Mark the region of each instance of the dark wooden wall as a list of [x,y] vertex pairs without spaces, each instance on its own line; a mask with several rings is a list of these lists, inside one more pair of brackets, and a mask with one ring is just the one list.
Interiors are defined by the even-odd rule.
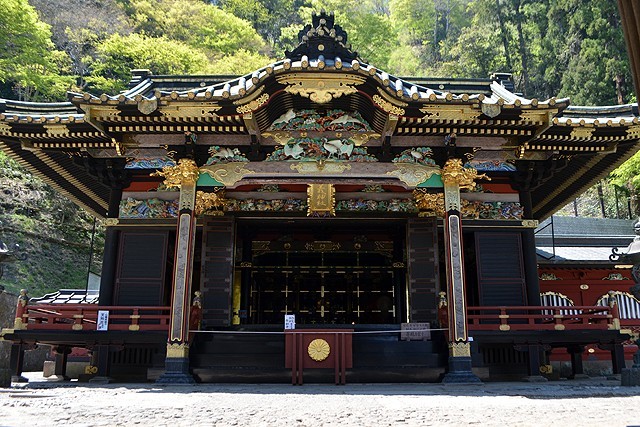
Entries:
[[411,322],[434,322],[437,318],[437,292],[439,292],[439,270],[437,228],[435,218],[417,218],[407,220],[407,237],[408,279],[410,299],[409,317]]
[[521,232],[475,232],[477,271],[480,305],[492,306],[503,305],[523,305],[527,304]]
[[163,305],[169,302],[163,301],[169,231],[153,231],[145,232],[123,231],[121,235],[118,254],[118,260],[116,274],[114,304],[119,305],[126,305],[154,306]]
[[234,253],[235,244],[234,240],[235,232],[234,218],[225,217],[209,217],[204,221],[201,269],[201,284],[203,313],[202,328],[230,325],[231,320],[231,299],[233,279]]

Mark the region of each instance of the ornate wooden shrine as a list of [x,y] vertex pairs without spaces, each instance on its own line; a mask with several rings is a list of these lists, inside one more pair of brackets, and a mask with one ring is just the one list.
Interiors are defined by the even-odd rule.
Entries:
[[[516,94],[509,74],[495,74],[489,79],[398,78],[363,61],[347,44],[347,34],[324,13],[299,32],[300,45],[281,60],[233,80],[212,76],[157,76],[146,70],[134,70],[129,90],[117,95],[69,94],[70,102],[41,104],[3,100],[0,106],[0,149],[97,216],[106,218],[107,230],[99,303],[96,307],[25,307],[20,326],[2,333],[18,350],[36,342],[90,348],[100,377],[151,378],[163,382],[217,381],[289,381],[291,373],[285,366],[284,314],[296,314],[297,330],[352,330],[352,365],[343,365],[350,381],[428,381],[475,382],[514,367],[513,375],[538,377],[542,349],[591,344],[611,350],[614,371],[619,370],[622,340],[615,305],[581,307],[581,315],[564,317],[541,303],[533,231],[538,223],[632,155],[639,148],[640,126],[636,107],[570,107],[568,99],[529,100]],[[428,339],[410,340],[400,329],[408,324],[429,324]],[[329,381],[320,370],[305,372],[306,379]],[[197,316],[200,329],[190,328],[189,316]],[[194,311],[190,298],[199,291]]]

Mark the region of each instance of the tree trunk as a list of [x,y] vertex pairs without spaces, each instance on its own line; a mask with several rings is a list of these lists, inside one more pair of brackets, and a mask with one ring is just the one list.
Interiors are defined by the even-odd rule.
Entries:
[[522,90],[525,96],[527,95],[529,87],[529,83],[528,70],[529,67],[528,62],[528,56],[526,48],[526,44],[522,28],[522,23],[523,17],[521,9],[521,0],[515,0],[514,3],[515,15],[515,19],[518,36],[520,56],[521,56],[522,76]]
[[624,76],[619,73],[615,76],[614,80],[615,80],[617,99],[617,103],[620,105],[624,104],[624,93],[622,88],[624,81]]
[[502,41],[504,49],[506,62],[507,64],[508,72],[514,72],[513,68],[510,54],[509,49],[508,37],[507,32],[501,10],[500,0],[495,0],[496,6],[496,14],[500,26],[501,36]]

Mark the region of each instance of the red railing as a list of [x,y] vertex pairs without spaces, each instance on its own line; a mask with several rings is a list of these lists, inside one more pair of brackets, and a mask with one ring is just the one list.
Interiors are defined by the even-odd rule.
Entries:
[[484,307],[468,307],[468,330],[473,331],[512,331],[521,330],[525,331],[544,330],[614,329],[620,329],[620,322],[617,307],[594,306],[486,306]]
[[28,330],[57,330],[94,331],[98,329],[99,311],[108,312],[108,316],[104,316],[100,318],[104,324],[100,327],[106,326],[106,330],[127,331],[168,331],[170,320],[170,307],[108,306],[98,306],[90,304],[45,304],[39,305],[26,306],[22,315],[22,324]]

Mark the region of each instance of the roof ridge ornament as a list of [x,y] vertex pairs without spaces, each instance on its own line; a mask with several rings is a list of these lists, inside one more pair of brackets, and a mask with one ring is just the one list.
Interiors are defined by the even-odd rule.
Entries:
[[305,55],[311,58],[317,58],[321,55],[328,59],[340,58],[342,62],[348,61],[359,60],[357,52],[351,51],[351,46],[347,45],[347,33],[338,25],[334,25],[335,17],[333,13],[329,14],[322,10],[319,14],[312,14],[312,24],[308,24],[298,33],[299,45],[292,51],[285,51],[285,57],[292,60],[301,60]]

